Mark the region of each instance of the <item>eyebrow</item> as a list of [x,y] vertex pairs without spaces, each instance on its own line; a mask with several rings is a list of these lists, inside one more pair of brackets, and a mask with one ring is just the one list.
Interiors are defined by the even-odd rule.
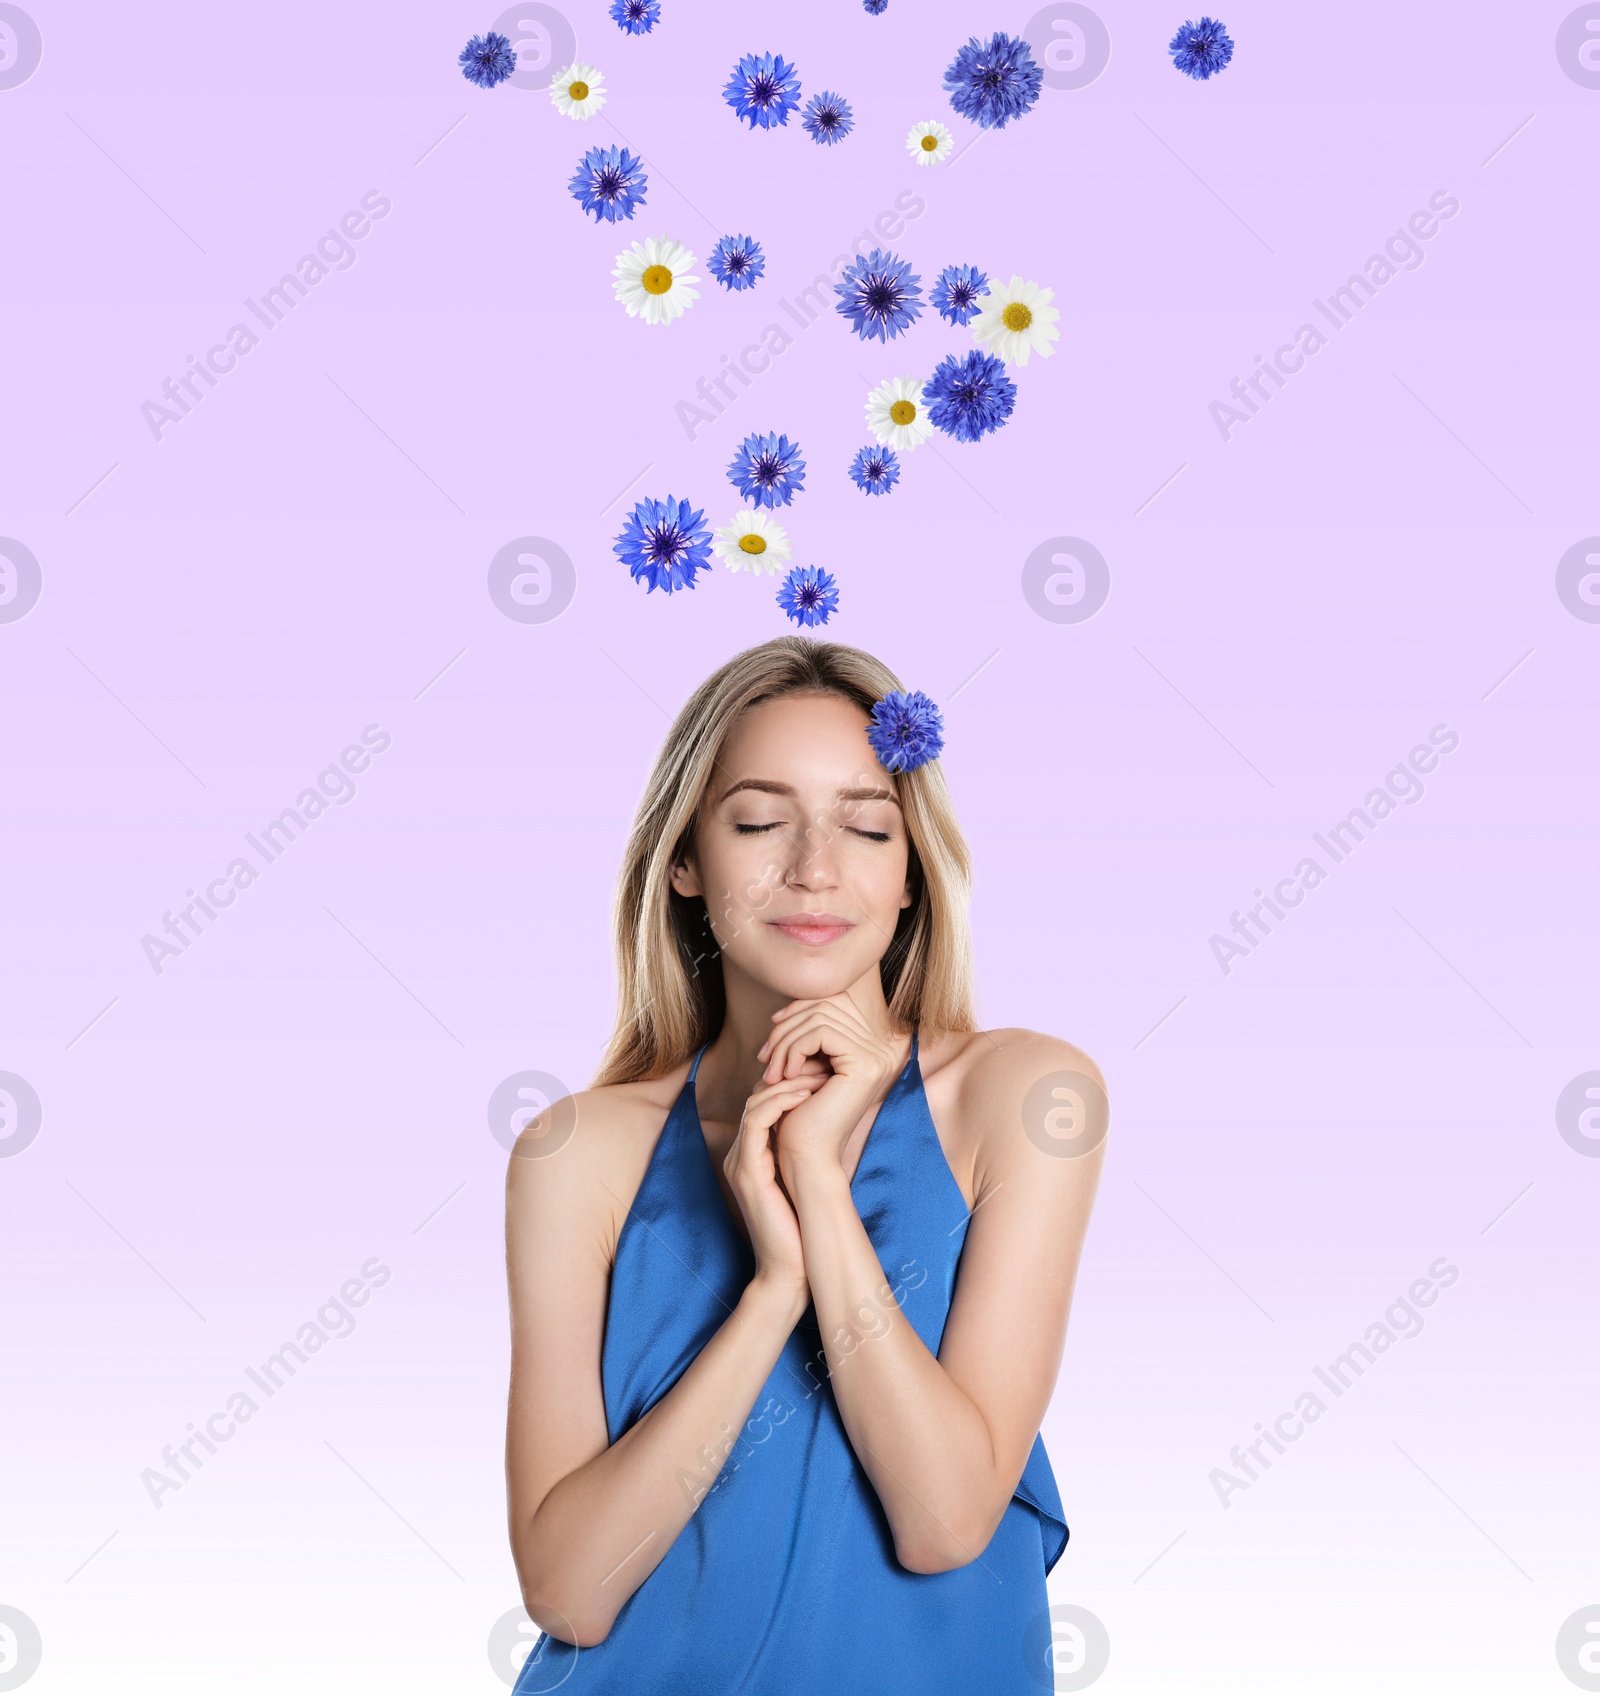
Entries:
[[[757,778],[747,778],[734,783],[718,799],[718,805],[740,791],[755,791],[797,799],[797,791],[791,786],[776,781]],[[892,791],[876,787],[851,787],[840,789],[837,793],[838,800],[853,801],[885,801],[898,805],[898,800]]]

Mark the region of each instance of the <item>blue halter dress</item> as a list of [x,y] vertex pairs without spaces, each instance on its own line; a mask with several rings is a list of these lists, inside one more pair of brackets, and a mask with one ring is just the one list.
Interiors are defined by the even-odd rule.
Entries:
[[[1069,1536],[1052,1468],[1039,1436],[992,1541],[971,1564],[938,1574],[914,1574],[898,1565],[887,1517],[845,1431],[829,1379],[813,1309],[793,1331],[715,1482],[658,1566],[624,1605],[603,1643],[584,1650],[541,1636],[521,1670],[513,1696],[560,1690],[567,1696],[798,1696],[830,1691],[888,1696],[1031,1696],[1050,1688],[1047,1577]],[[657,1142],[617,1245],[601,1367],[610,1442],[614,1442],[669,1390],[728,1316],[754,1272],[754,1253],[724,1203],[695,1103],[698,1055]],[[901,1308],[856,1320],[863,1334],[905,1321],[937,1355],[949,1308],[969,1215],[931,1119],[913,1038],[910,1057],[876,1115],[851,1186],[853,1200]]]

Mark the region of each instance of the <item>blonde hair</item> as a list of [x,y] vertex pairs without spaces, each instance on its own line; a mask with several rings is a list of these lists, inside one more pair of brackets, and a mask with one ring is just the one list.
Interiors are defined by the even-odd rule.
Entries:
[[[797,693],[829,693],[846,699],[868,716],[875,702],[902,685],[878,658],[852,647],[791,634],[737,654],[700,685],[674,720],[652,772],[629,837],[612,913],[619,987],[617,1021],[594,1083],[599,1086],[659,1077],[681,1064],[720,1028],[724,1009],[721,964],[708,950],[700,902],[673,891],[669,874],[692,850],[701,805],[729,734],[742,714],[759,703]],[[892,779],[909,837],[907,882],[912,896],[879,967],[891,1015],[904,1025],[963,1032],[975,1029],[967,907],[970,888],[970,858],[939,762],[934,761]]]

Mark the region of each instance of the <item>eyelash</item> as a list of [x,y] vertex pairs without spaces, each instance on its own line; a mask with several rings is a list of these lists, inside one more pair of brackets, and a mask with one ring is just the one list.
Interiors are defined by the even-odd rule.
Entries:
[[[736,823],[734,827],[738,834],[747,836],[764,834],[780,827],[778,821],[766,824],[758,825]],[[859,830],[852,827],[845,827],[863,839],[879,843],[888,843],[891,839],[889,832],[878,832]]]

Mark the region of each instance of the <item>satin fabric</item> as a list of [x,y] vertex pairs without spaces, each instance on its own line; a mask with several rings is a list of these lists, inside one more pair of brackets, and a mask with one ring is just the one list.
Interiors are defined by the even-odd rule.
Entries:
[[[574,1696],[723,1696],[871,1692],[873,1696],[1011,1696],[1051,1689],[1047,1579],[1069,1536],[1049,1458],[1037,1435],[1024,1472],[992,1541],[971,1564],[940,1574],[913,1574],[898,1565],[886,1516],[843,1428],[812,1309],[791,1334],[715,1482],[658,1566],[625,1605],[603,1643],[584,1650],[541,1636],[519,1675],[514,1696],[559,1689]],[[754,1272],[753,1253],[723,1200],[700,1124],[694,1092],[699,1055],[661,1133],[617,1245],[601,1368],[610,1442],[614,1442],[672,1387],[728,1315]],[[929,1114],[914,1038],[908,1062],[877,1113],[852,1182],[851,1193],[899,1308],[881,1292],[853,1318],[864,1349],[889,1322],[910,1324],[934,1354],[943,1335],[969,1216]],[[686,1493],[703,1491],[710,1466],[679,1478]]]

